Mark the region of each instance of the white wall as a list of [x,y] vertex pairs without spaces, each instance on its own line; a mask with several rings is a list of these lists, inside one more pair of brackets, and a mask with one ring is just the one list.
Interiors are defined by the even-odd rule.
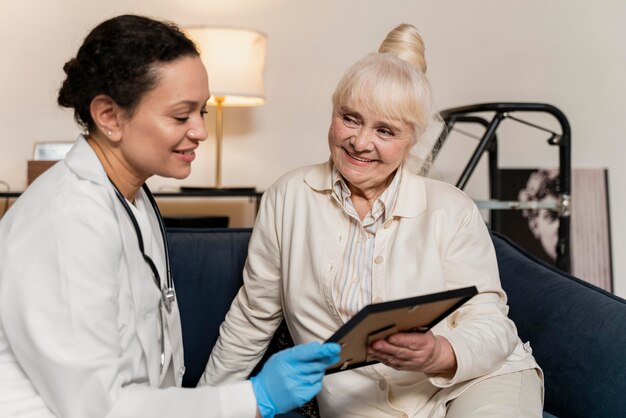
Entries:
[[[622,0],[537,0],[515,1],[489,0],[460,1],[412,0],[228,0],[109,0],[105,2],[78,0],[0,0],[0,179],[8,182],[14,190],[26,187],[26,161],[31,155],[34,141],[72,141],[78,132],[70,112],[56,107],[56,92],[62,79],[62,64],[72,56],[89,29],[101,20],[125,12],[144,14],[176,21],[181,25],[206,24],[259,29],[269,35],[266,77],[267,104],[259,108],[226,110],[223,183],[234,186],[255,185],[263,190],[286,170],[327,159],[326,134],[330,116],[330,94],[343,71],[357,59],[376,48],[386,33],[399,22],[415,23],[426,41],[429,76],[434,89],[437,109],[488,101],[529,101],[550,103],[562,109],[573,127],[573,167],[607,167],[609,171],[614,270],[616,293],[626,297],[626,237],[626,199],[621,180],[626,177],[626,164],[622,163],[626,149],[626,81],[626,3]],[[154,178],[152,188],[173,185],[213,185],[213,146],[211,138],[202,145],[192,176],[182,182]],[[536,166],[546,163],[543,147],[538,150],[516,141],[501,152],[502,163],[511,166]],[[457,163],[465,164],[464,156]]]

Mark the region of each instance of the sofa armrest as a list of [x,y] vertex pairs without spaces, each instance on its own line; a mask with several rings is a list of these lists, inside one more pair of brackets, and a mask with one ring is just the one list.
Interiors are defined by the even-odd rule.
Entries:
[[537,259],[506,238],[496,233],[491,234],[496,250],[502,285],[508,296],[509,316],[515,322],[521,339],[530,342],[534,355],[545,374],[545,410],[559,417],[609,417],[626,416],[626,316],[626,301],[599,288],[565,273]]

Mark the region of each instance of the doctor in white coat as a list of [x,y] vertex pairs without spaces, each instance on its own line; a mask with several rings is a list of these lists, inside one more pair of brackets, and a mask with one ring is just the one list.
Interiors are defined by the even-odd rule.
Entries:
[[184,367],[180,322],[173,285],[168,273],[167,242],[158,210],[144,182],[153,174],[181,179],[189,175],[196,147],[207,135],[203,118],[209,93],[207,74],[193,43],[174,25],[138,16],[124,15],[102,22],[87,36],[77,55],[63,67],[67,76],[59,93],[59,105],[74,109],[75,117],[87,132],[79,137],[67,157],[38,178],[0,221],[0,416],[119,417],[270,417],[289,410],[309,400],[320,390],[324,369],[338,360],[338,345],[311,343],[281,352],[270,359],[258,376],[248,381],[218,387],[180,388]]

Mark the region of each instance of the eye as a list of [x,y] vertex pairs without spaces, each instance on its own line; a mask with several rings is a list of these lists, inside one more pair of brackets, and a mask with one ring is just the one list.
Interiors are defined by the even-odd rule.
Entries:
[[207,108],[203,108],[200,110],[200,114],[203,119],[208,112],[206,109]]
[[343,116],[342,114],[342,119],[345,125],[349,127],[358,127],[359,125],[359,123],[357,119],[353,116],[349,114],[344,114]]
[[184,116],[176,117],[175,115],[174,119],[179,122],[182,123],[188,122],[189,116]]
[[376,129],[376,131],[381,137],[386,138],[394,138],[395,136],[394,132],[389,129],[385,127],[380,127]]

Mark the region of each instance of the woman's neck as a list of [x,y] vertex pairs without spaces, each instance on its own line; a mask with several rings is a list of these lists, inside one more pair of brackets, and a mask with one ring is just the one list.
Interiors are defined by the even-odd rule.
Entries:
[[376,201],[384,191],[386,189],[375,189],[363,190],[356,187],[348,182],[348,187],[351,192],[351,200],[354,207],[361,220],[363,220],[365,217],[371,210],[373,206]]
[[96,154],[104,169],[107,175],[125,198],[130,201],[133,202],[138,191],[146,179],[142,179],[132,173],[125,162],[120,158],[118,149],[113,147],[108,143],[102,141],[107,141],[106,139],[102,140],[97,138],[90,134],[87,141]]
[[361,188],[354,185],[347,181],[346,183],[351,192],[351,199],[352,203],[355,208],[360,219],[363,220],[368,213],[370,212],[378,198],[380,197],[391,183],[395,175],[395,171],[387,178],[385,182],[373,187],[365,187]]

